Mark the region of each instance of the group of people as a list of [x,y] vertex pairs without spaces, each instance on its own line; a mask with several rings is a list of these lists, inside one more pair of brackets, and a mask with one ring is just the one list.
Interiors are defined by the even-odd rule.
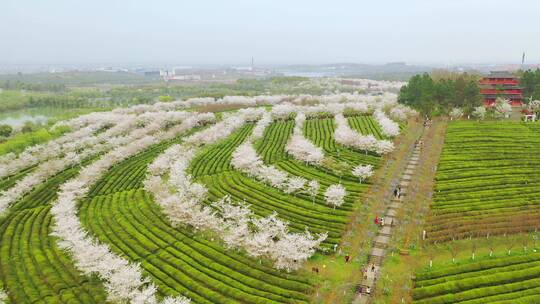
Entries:
[[[384,226],[386,222],[385,223],[385,219],[384,217],[380,217],[376,216],[374,222],[377,225],[382,227]],[[391,218],[390,226],[393,226],[393,218]]]
[[[349,263],[351,260],[351,256],[348,254],[347,253],[344,257],[345,263]],[[312,267],[312,272],[317,273],[315,274],[319,274],[320,271],[318,267]],[[334,247],[334,251],[336,250],[337,244]],[[326,268],[326,265],[323,265],[323,268]]]
[[375,221],[374,221],[376,225],[380,225],[382,227],[383,225],[384,227],[385,221],[384,217],[380,217],[380,219],[377,215],[375,218]]
[[[376,269],[376,268],[375,264],[370,264],[366,267],[364,267],[363,266],[362,271],[364,275],[364,280],[367,280],[368,276],[368,272],[371,272],[375,280],[376,276],[376,273],[375,275]],[[366,294],[370,294],[371,292],[371,290],[369,286],[366,286],[365,292]]]

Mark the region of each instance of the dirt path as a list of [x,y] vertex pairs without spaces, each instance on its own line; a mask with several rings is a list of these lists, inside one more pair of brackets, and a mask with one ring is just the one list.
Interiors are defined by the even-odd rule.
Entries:
[[[442,120],[436,120],[434,125],[419,132],[414,133],[419,141],[417,145],[411,145],[400,165],[394,167],[392,171],[398,178],[385,185],[384,208],[384,225],[374,225],[377,230],[372,242],[373,246],[369,255],[367,266],[361,270],[363,274],[354,303],[372,303],[375,296],[382,294],[378,282],[381,275],[381,267],[387,255],[394,254],[398,246],[401,254],[407,255],[410,244],[417,239],[418,231],[409,227],[421,227],[420,218],[424,217],[428,209],[428,204],[416,204],[420,199],[425,202],[420,196],[426,196],[430,202],[432,187],[432,182],[426,182],[425,177],[433,181],[435,169],[444,139],[444,131],[446,127],[446,122]],[[393,192],[398,186],[401,191],[400,197],[395,197]]]
[[[359,269],[366,267],[368,258],[373,246],[374,239],[377,235],[378,228],[372,220],[377,216],[383,216],[387,207],[386,202],[391,198],[392,186],[396,184],[407,163],[408,156],[412,153],[415,140],[422,134],[422,124],[412,119],[408,122],[406,132],[395,139],[394,143],[396,148],[394,152],[385,156],[381,163],[383,164],[370,179],[371,186],[359,199],[358,209],[353,212],[341,243],[338,247],[335,254],[317,257],[306,263],[306,272],[315,267],[321,271],[316,277],[319,282],[312,299],[312,303],[351,303],[355,298],[363,276]],[[349,263],[344,263],[344,257],[347,253],[352,257]]]
[[[417,163],[413,171],[411,167],[403,172],[405,176],[408,172],[411,177],[408,186],[409,191],[404,198],[400,209],[396,215],[402,220],[395,226],[387,248],[388,253],[378,273],[379,279],[372,295],[366,303],[411,303],[410,292],[412,288],[412,278],[415,270],[419,267],[416,255],[420,249],[423,227],[432,199],[436,168],[442,151],[447,124],[446,119],[437,119],[430,128],[426,129],[422,137],[423,145],[417,161],[412,157],[413,163]],[[414,256],[409,255],[410,249]]]

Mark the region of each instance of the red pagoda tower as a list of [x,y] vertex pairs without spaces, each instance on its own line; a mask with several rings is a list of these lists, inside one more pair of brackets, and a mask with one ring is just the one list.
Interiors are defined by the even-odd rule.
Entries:
[[501,97],[510,100],[512,106],[522,106],[523,94],[522,89],[519,85],[519,79],[508,72],[491,72],[490,74],[479,81],[480,92],[483,96],[485,106],[493,106],[497,97]]

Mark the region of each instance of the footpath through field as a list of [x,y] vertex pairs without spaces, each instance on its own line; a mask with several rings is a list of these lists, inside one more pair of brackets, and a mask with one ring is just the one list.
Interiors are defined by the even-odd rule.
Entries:
[[393,231],[396,226],[400,224],[400,210],[403,205],[403,198],[408,195],[412,177],[418,165],[422,150],[424,131],[422,126],[417,127],[416,131],[414,128],[409,131],[413,133],[413,142],[407,143],[406,152],[400,155],[399,163],[393,169],[392,175],[394,176],[390,184],[384,185],[386,188],[379,190],[384,192],[384,211],[382,216],[377,216],[372,219],[378,227],[378,231],[372,242],[373,246],[369,254],[367,265],[364,265],[361,270],[363,275],[361,281],[357,286],[357,295],[353,302],[355,304],[367,303],[371,302],[376,286],[377,280],[380,274],[380,268],[384,259]]

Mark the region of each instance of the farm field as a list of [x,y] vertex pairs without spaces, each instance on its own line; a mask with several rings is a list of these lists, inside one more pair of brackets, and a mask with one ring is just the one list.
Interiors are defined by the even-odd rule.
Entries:
[[469,237],[525,232],[538,229],[540,225],[540,175],[538,168],[540,161],[540,123],[501,122],[494,121],[486,122],[471,122],[462,121],[449,124],[444,147],[437,170],[435,190],[431,214],[427,222],[427,235],[430,242]]
[[[103,303],[108,302],[159,303],[309,303],[318,278],[304,269],[301,264],[313,255],[333,254],[331,250],[340,243],[351,216],[362,205],[363,195],[370,185],[368,176],[361,184],[352,170],[359,165],[371,165],[374,170],[381,170],[381,155],[367,146],[360,148],[336,143],[337,121],[327,114],[310,116],[299,130],[293,116],[304,108],[289,107],[289,118],[272,118],[263,128],[262,120],[275,115],[271,108],[249,108],[220,114],[183,112],[166,105],[146,106],[140,109],[101,113],[68,122],[70,129],[63,135],[38,144],[23,153],[4,155],[0,174],[0,291],[8,303]],[[386,126],[366,112],[347,115],[345,129],[349,136],[364,137],[388,151],[392,136],[382,135],[398,125]],[[252,171],[248,173],[237,164],[236,155],[251,142],[260,170],[269,170],[280,179],[279,183],[269,182]],[[187,156],[162,168],[166,171],[161,178],[164,188],[151,183],[152,174],[170,150]],[[296,139],[323,158],[314,163],[289,154],[290,143]],[[189,204],[193,210],[179,209],[163,200],[163,188],[177,199],[179,204]],[[256,228],[268,221],[270,231],[277,229],[274,236]],[[205,190],[183,203],[184,198],[201,189]],[[239,211],[239,221],[224,214]],[[332,111],[341,111],[351,105],[333,106]],[[222,226],[211,226],[212,218],[222,222]],[[46,149],[57,149],[59,153],[49,154]],[[376,107],[376,102],[368,99],[367,103]],[[244,220],[251,224],[242,230]],[[263,132],[255,138],[256,129]]]
[[[448,124],[444,145],[437,168],[432,206],[424,227],[427,233],[427,239],[422,247],[412,251],[410,258],[395,258],[389,261],[388,271],[412,271],[414,275],[411,299],[415,303],[535,303],[539,302],[538,261],[539,256],[538,239],[538,161],[540,146],[538,135],[540,124],[506,121],[485,121],[481,122],[465,121],[455,121]],[[410,261],[410,265],[403,264],[405,260]]]
[[455,265],[451,265],[417,273],[415,282],[416,286],[412,295],[415,303],[537,303],[540,299],[540,253],[529,251],[530,252],[511,256],[500,255],[496,257],[486,257],[476,262],[471,260]]

